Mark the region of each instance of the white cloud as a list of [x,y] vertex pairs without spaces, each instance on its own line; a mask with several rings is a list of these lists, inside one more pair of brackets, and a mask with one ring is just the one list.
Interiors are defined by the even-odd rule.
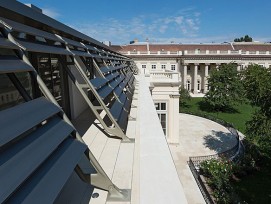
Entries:
[[161,33],[165,33],[166,29],[167,31],[168,26],[166,25],[162,25],[161,27],[160,25],[159,32]]
[[157,38],[154,40],[153,40],[154,42],[167,43],[173,42],[178,43],[185,43],[183,44],[190,43],[214,43],[231,42],[234,38],[234,36],[229,36],[224,35],[226,36],[213,36],[203,37],[191,36],[188,38],[189,37],[171,38]]
[[52,18],[56,19],[61,16],[60,13],[55,10],[56,9],[50,8],[42,8],[43,14],[44,14]]
[[190,9],[180,11],[173,15],[164,16],[155,14],[142,15],[129,19],[119,19],[111,18],[97,22],[78,23],[71,26],[82,32],[98,40],[103,41],[109,40],[113,43],[119,43],[117,44],[127,43],[137,37],[140,40],[145,40],[146,38],[153,39],[160,39],[166,36],[170,38],[173,37],[186,37],[197,36],[200,28],[199,12],[195,12],[193,8],[188,8]]
[[182,25],[183,21],[184,17],[182,16],[178,16],[176,17],[175,18],[175,22],[180,25],[181,23]]

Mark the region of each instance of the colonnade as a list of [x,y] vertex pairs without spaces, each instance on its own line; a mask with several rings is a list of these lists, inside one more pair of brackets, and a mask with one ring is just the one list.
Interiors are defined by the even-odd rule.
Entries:
[[[195,94],[200,93],[207,93],[208,89],[208,78],[211,69],[216,69],[222,64],[220,63],[183,63],[180,67],[181,76],[182,82],[183,87],[184,87],[189,91]],[[238,63],[237,68],[238,71],[242,70],[241,69],[241,67]]]

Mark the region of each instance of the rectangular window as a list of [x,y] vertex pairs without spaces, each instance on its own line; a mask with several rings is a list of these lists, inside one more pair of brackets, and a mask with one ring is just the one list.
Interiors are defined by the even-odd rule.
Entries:
[[158,113],[158,117],[159,117],[162,128],[163,129],[164,135],[166,135],[167,129],[166,125],[167,127],[166,114],[167,113]]
[[162,128],[165,135],[166,137],[167,133],[167,103],[165,102],[159,102],[155,103],[155,105],[157,112]]
[[162,64],[164,65],[161,65],[161,69],[166,69],[166,65]]
[[152,65],[151,66],[152,69],[156,69],[156,65],[154,64]]
[[171,65],[171,70],[174,71],[176,70],[176,65],[174,64]]
[[146,65],[145,64],[141,66],[143,67],[141,68],[146,69]]

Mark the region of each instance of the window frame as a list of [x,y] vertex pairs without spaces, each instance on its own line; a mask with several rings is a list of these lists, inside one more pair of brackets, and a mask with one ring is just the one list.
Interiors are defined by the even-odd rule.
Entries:
[[[156,111],[158,115],[159,120],[162,128],[165,135],[165,138],[168,134],[168,101],[154,101],[154,106],[155,104]],[[163,128],[161,121],[162,114],[166,115],[165,116],[165,128]],[[162,106],[164,106],[163,110],[162,107]]]

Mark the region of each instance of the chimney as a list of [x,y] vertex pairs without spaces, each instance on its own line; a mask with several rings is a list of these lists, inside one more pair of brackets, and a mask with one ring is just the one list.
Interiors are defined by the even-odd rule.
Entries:
[[103,44],[108,45],[106,46],[111,46],[111,41],[104,41]]
[[27,6],[40,13],[42,13],[42,9],[38,8],[38,7],[32,4],[24,4]]

